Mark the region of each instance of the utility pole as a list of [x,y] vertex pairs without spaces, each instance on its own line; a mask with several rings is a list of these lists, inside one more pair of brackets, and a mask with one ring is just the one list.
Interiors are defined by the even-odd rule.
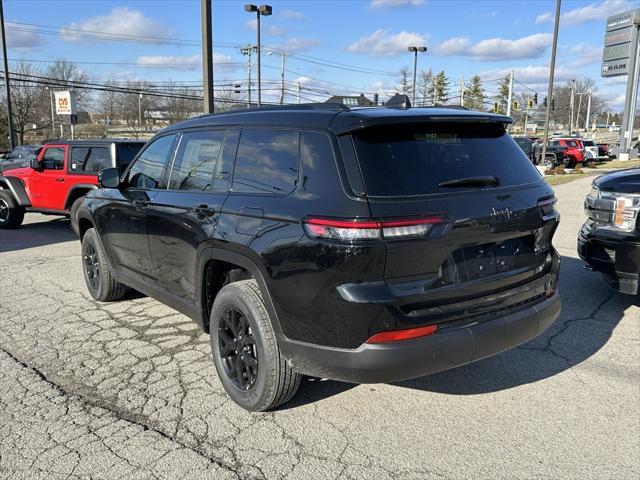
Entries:
[[3,55],[4,73],[4,77],[6,92],[7,119],[7,123],[9,134],[9,144],[11,150],[15,147],[11,100],[9,80],[9,75],[7,54],[3,5],[3,1],[0,0],[0,26]]
[[52,88],[48,87],[45,87],[45,89],[49,90],[50,94],[51,119],[52,125],[52,139],[56,137],[55,128],[55,116],[54,105],[53,92]]
[[212,4],[211,0],[201,0],[202,45],[203,81],[204,113],[213,113],[215,108],[214,103],[213,74],[213,57],[212,34]]
[[513,88],[514,70],[512,69],[510,73],[509,82],[509,87],[508,100],[506,116],[511,116],[511,109],[513,94]]
[[281,84],[280,101],[280,105],[284,105],[285,85],[285,68],[286,52],[283,50],[281,53]]
[[571,89],[570,104],[570,123],[569,134],[570,136],[573,132],[574,128],[573,129],[574,123],[574,114],[575,94],[575,90],[576,80],[572,79]]
[[549,124],[553,92],[553,87],[555,68],[555,64],[557,48],[557,44],[559,24],[561,5],[561,0],[556,0],[556,8],[554,22],[554,30],[552,48],[552,53],[550,67],[548,87],[547,103],[545,117],[544,137],[542,151],[541,161],[544,163],[546,159],[546,149],[548,140]]
[[301,84],[299,78],[297,81],[297,104],[300,104],[301,98],[300,93],[301,95]]
[[253,52],[257,51],[257,47],[253,45],[247,45],[240,48],[240,52],[244,55],[248,57],[248,99],[247,108],[251,108],[251,88],[252,84],[251,83],[252,61],[251,57]]
[[460,98],[460,106],[464,106],[464,97],[465,91],[464,76],[463,74],[461,78],[460,89],[460,93],[461,91]]
[[592,90],[591,87],[588,91],[588,97],[587,110],[585,122],[585,131],[588,132],[589,128],[590,118],[591,106]]

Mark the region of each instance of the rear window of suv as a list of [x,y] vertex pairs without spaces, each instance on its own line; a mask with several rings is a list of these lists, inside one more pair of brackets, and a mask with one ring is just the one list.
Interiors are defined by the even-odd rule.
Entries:
[[367,194],[371,196],[414,196],[455,191],[451,188],[439,187],[440,183],[462,178],[482,176],[494,176],[498,178],[500,188],[540,181],[540,174],[523,152],[500,124],[482,123],[440,123],[438,124],[402,125],[395,127],[374,127],[355,134],[354,140]]

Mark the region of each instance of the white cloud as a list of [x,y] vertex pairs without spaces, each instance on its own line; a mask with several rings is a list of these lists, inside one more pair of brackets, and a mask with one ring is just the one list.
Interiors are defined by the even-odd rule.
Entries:
[[[189,56],[139,56],[136,62],[137,66],[159,69],[199,70],[202,66],[202,58],[200,54],[196,54]],[[214,54],[214,68],[217,70],[230,70],[241,63],[232,62],[228,55],[218,54]]]
[[541,56],[551,44],[552,36],[548,33],[540,33],[517,39],[506,39],[498,38],[486,39],[472,45],[469,39],[465,37],[454,37],[447,40],[436,47],[435,52],[441,55],[457,55],[470,56],[479,61],[491,61],[511,59],[517,59],[536,58]]
[[321,44],[319,40],[311,38],[302,38],[290,37],[284,42],[273,47],[275,48],[289,52],[302,51]]
[[575,59],[571,64],[573,66],[582,66],[600,62],[602,58],[602,48],[597,48],[590,45],[584,42],[582,42],[569,49]]
[[[275,36],[282,36],[286,34],[286,30],[284,28],[273,25],[266,25],[263,23],[261,23],[261,31],[262,33],[266,32],[268,35]],[[245,22],[244,28],[249,31],[253,31],[253,32],[257,31],[257,20],[255,18]]]
[[606,1],[593,3],[586,6],[573,9],[561,14],[561,23],[569,25],[576,25],[592,21],[599,21],[618,12],[634,8],[632,2],[625,0],[604,0]]
[[[561,14],[560,18],[561,24],[568,25],[577,25],[593,21],[600,21],[613,14],[634,8],[633,2],[626,0],[605,0],[600,2],[595,2],[585,6],[569,10]],[[554,18],[552,12],[544,12],[536,17],[536,24],[551,22]]]
[[[527,66],[514,68],[514,78],[532,88],[539,88],[547,85],[549,74],[549,65],[531,65]],[[556,66],[554,77],[554,84],[558,85],[567,81],[572,78],[575,78],[575,70],[562,66]],[[500,79],[506,77],[511,72],[511,68],[505,68],[503,69],[493,69],[484,71],[479,74],[481,78],[485,80],[490,79]]]
[[425,0],[371,0],[370,8],[374,9],[378,9],[388,7],[396,7],[419,6],[425,4]]
[[[156,21],[144,15],[141,11],[128,8],[129,7],[117,7],[112,9],[110,13],[87,18],[77,22],[72,22],[59,30],[63,40],[71,42],[78,41],[87,41],[87,35],[93,36],[102,34],[113,35],[131,36],[137,41],[143,41],[156,42],[164,39],[168,37],[170,33],[168,28]],[[90,35],[76,30],[86,30],[90,32]],[[151,37],[149,38],[135,38],[136,37]]]
[[553,20],[553,16],[551,12],[544,12],[536,17],[535,22],[536,24],[540,24],[549,22]]
[[33,49],[43,45],[45,42],[43,37],[36,31],[27,26],[17,24],[10,22],[6,22],[5,25],[6,31],[7,47],[16,49],[21,51],[25,51]]
[[304,14],[301,12],[289,9],[284,9],[280,14],[280,16],[287,19],[296,20],[301,20],[304,18]]
[[427,36],[419,33],[402,31],[396,34],[389,34],[387,30],[382,29],[378,29],[369,36],[361,38],[347,47],[347,50],[354,53],[364,53],[375,57],[390,56],[407,53],[407,47],[413,45],[424,45],[427,40]]

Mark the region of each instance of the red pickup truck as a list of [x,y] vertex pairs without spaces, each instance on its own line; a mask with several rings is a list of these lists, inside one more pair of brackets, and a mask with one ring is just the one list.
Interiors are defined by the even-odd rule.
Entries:
[[73,229],[77,231],[75,215],[82,200],[88,191],[97,188],[97,172],[102,169],[116,167],[123,171],[144,144],[140,141],[118,140],[81,140],[45,144],[38,157],[31,160],[29,166],[5,170],[0,177],[0,229],[17,228],[22,224],[25,212],[36,212],[47,214],[70,216]]

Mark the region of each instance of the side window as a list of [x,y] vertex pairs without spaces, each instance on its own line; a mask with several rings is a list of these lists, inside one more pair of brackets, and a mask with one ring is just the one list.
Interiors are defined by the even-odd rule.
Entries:
[[84,172],[95,173],[102,169],[111,167],[110,157],[108,147],[73,147],[71,153],[71,163],[70,170],[76,172]]
[[249,129],[242,132],[238,148],[233,179],[233,191],[247,193],[268,193],[285,195],[290,193],[296,187],[298,180],[298,164],[299,142],[300,133],[296,131],[261,129]]
[[42,167],[46,170],[64,170],[64,147],[51,147],[46,149],[42,159]]
[[300,160],[302,172],[304,176],[302,181],[301,188],[310,191],[318,191],[321,189],[325,189],[330,185],[337,188],[336,193],[338,193],[341,189],[335,165],[335,159],[330,139],[328,135],[324,133],[305,131],[301,133]]
[[133,164],[130,169],[128,175],[128,184],[130,188],[153,189],[164,188],[163,181],[164,172],[172,153],[176,135],[172,134],[163,136],[150,143]]
[[240,129],[228,130],[221,156],[214,169],[214,180],[213,191],[223,193],[227,192],[229,188],[231,177],[231,173],[234,163],[240,135]]
[[219,157],[225,137],[225,129],[216,131],[205,131],[191,132],[183,134],[175,160],[172,167],[168,187],[170,189],[206,191],[213,189],[213,173]]

